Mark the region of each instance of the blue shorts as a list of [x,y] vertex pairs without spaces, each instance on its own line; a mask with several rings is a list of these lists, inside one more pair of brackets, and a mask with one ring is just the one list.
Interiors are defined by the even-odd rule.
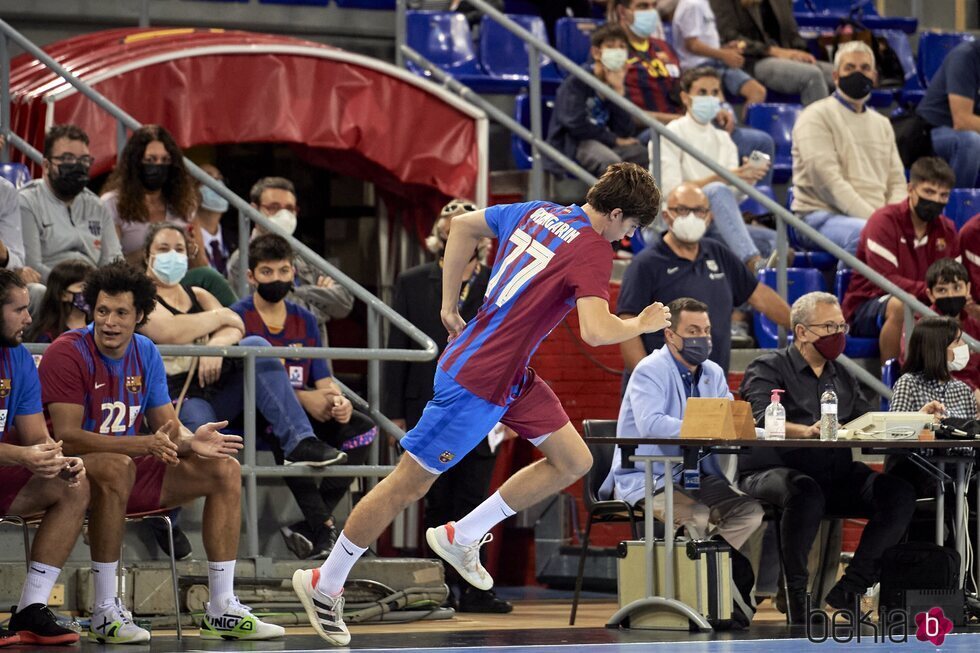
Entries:
[[851,320],[851,334],[856,337],[869,338],[875,338],[880,335],[881,327],[885,321],[886,307],[891,295],[885,295],[867,301],[856,309]]
[[549,435],[566,425],[569,421],[557,397],[547,384],[528,367],[521,390],[506,406],[497,405],[473,394],[439,368],[436,373],[434,384],[434,397],[426,406],[418,423],[401,441],[401,446],[424,468],[433,473],[439,474],[449,469],[480,443],[499,422],[513,429],[520,437],[531,440]]

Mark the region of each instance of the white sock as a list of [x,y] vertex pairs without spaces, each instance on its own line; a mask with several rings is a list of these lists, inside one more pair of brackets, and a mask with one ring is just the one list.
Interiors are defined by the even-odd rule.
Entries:
[[455,523],[455,537],[454,542],[461,545],[468,545],[480,539],[495,526],[500,522],[517,513],[508,506],[498,490],[471,512]]
[[18,606],[18,610],[22,610],[31,605],[39,603],[47,605],[52,590],[60,573],[61,569],[37,562],[31,561]]
[[342,591],[345,582],[353,566],[367,549],[354,545],[342,531],[336,543],[327,558],[321,566],[319,578],[316,589],[322,593],[331,596],[336,596]]
[[118,583],[117,576],[118,560],[111,562],[100,562],[92,561],[92,572],[95,588],[95,594],[94,605],[96,609],[107,606],[112,604],[118,595]]
[[220,615],[229,601],[234,595],[234,576],[236,560],[221,562],[208,561],[208,571],[210,598],[209,597],[208,611],[214,616]]

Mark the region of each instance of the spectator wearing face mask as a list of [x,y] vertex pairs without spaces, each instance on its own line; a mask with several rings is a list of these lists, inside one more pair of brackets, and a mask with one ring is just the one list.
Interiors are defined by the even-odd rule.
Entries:
[[[119,162],[107,181],[101,199],[115,223],[123,254],[131,265],[142,266],[143,245],[150,224],[166,221],[187,228],[194,215],[197,202],[194,182],[184,167],[182,151],[168,131],[160,125],[145,125],[132,133],[124,148]],[[196,246],[196,256],[189,261],[190,268],[208,265],[200,235],[190,228],[188,232]]]
[[[201,198],[192,224],[197,227],[200,233],[206,257],[210,266],[222,275],[227,274],[227,261],[236,244],[234,238],[230,235],[222,222],[222,216],[228,211],[229,202],[215,191],[202,183],[198,188]],[[220,171],[213,165],[205,163],[199,167],[223,186],[225,182]]]
[[[911,168],[907,199],[882,207],[871,216],[861,234],[856,256],[860,260],[907,292],[924,302],[929,301],[925,272],[932,263],[942,258],[957,258],[960,254],[959,238],[953,222],[942,215],[956,176],[947,163],[938,157],[918,159]],[[904,315],[904,302],[886,293],[862,275],[855,273],[843,302],[843,311],[856,337],[878,337],[882,362],[899,356]]]
[[[349,291],[330,277],[324,275],[297,254],[293,259],[295,273],[289,297],[290,301],[313,313],[319,325],[321,339],[326,347],[328,342],[326,324],[332,319],[343,319],[349,315],[353,307],[353,296]],[[250,190],[250,200],[253,207],[290,235],[295,232],[299,210],[295,187],[290,180],[280,177],[265,177],[256,182]],[[228,279],[234,285],[240,273],[239,250],[231,254],[228,263]],[[268,232],[256,224],[251,235],[251,240]]]
[[54,266],[48,276],[46,288],[38,313],[38,319],[34,320],[25,334],[24,341],[40,343],[51,342],[66,331],[85,327],[91,318],[91,311],[84,297],[84,279],[94,266],[82,259],[69,259]]
[[[601,175],[609,165],[623,161],[633,162],[643,166],[648,166],[647,147],[639,143],[635,136],[637,130],[630,115],[621,108],[604,99],[582,81],[573,76],[567,76],[558,89],[548,135],[548,142],[595,176]],[[625,93],[624,79],[626,71],[628,37],[622,27],[607,23],[591,34],[591,62],[583,67],[619,94]]]
[[86,188],[92,159],[89,153],[89,139],[86,133],[75,125],[62,124],[50,127],[45,137],[42,179],[32,181],[19,190],[19,199],[26,265],[39,273],[40,281],[46,281],[53,267],[63,260],[81,259],[95,266],[103,266],[121,256],[120,244],[111,216],[94,193]]

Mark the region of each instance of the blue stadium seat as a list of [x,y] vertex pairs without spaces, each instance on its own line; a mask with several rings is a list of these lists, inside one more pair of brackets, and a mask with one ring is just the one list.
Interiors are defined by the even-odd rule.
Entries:
[[[787,268],[787,302],[791,304],[802,295],[816,291],[822,291],[826,289],[823,277],[820,271],[810,268]],[[778,326],[759,311],[754,311],[754,328],[756,340],[760,348],[772,349],[778,347]],[[766,269],[759,271],[758,276],[759,281],[775,289],[777,284],[777,269]],[[793,335],[788,333],[788,342],[792,342]]]
[[746,121],[749,126],[766,132],[773,138],[775,145],[775,155],[773,163],[774,174],[773,181],[778,184],[787,182],[792,177],[792,130],[798,115],[802,109],[802,105],[794,104],[782,104],[765,103],[753,105],[749,108]]
[[[847,344],[844,351],[845,355],[854,358],[879,358],[879,343],[877,338],[862,338],[848,335]],[[837,271],[835,281],[835,294],[842,305],[853,273],[852,269],[843,269]]]
[[972,217],[980,213],[980,189],[968,189],[956,188],[951,191],[948,203],[944,214],[954,222],[958,230],[962,228]]
[[[469,26],[464,15],[456,12],[418,11],[408,11],[406,15],[407,31],[406,41],[409,46],[461,82],[479,92],[497,93],[512,93],[519,89],[519,85],[509,81],[495,79],[487,75],[480,65],[473,43]],[[407,67],[417,74],[423,75],[424,71],[410,60]]]
[[[514,133],[511,137],[513,158],[518,169],[529,170],[532,166],[531,145]],[[529,98],[527,93],[520,93],[515,98],[515,120],[530,130],[531,123]],[[544,96],[542,106],[542,135],[546,137],[554,106],[555,98],[551,96]]]
[[576,63],[583,64],[588,60],[590,52],[590,42],[591,34],[598,26],[602,25],[603,21],[587,18],[574,18],[566,17],[558,20],[555,27],[556,49]]
[[918,45],[918,68],[923,88],[927,86],[932,77],[937,71],[948,53],[959,44],[966,41],[972,41],[976,38],[972,34],[958,33],[925,32],[920,37]]
[[795,17],[799,26],[804,27],[837,28],[842,18],[854,17],[871,30],[894,29],[911,34],[917,32],[918,20],[912,17],[882,17],[878,13],[873,0],[794,0],[793,7]]
[[336,0],[337,7],[348,8],[366,9],[377,10],[394,10],[396,7],[396,0]]
[[0,166],[0,176],[8,181],[16,187],[19,188],[32,180],[30,172],[27,166],[21,163],[2,163]]
[[[881,380],[888,388],[893,388],[899,377],[900,373],[900,366],[897,359],[893,358],[886,361],[881,368]],[[887,411],[890,409],[890,401],[882,396],[881,401],[881,411]]]
[[[739,206],[740,211],[753,215],[764,215],[772,213],[759,202],[748,196]],[[774,201],[777,201],[774,193],[771,187],[766,185],[759,185],[754,188]]]
[[[529,78],[529,59],[525,43],[519,38],[485,15],[481,21],[479,50],[481,63],[485,71],[492,77],[517,83],[526,86]],[[547,56],[539,55],[539,66],[544,93],[553,93],[561,80],[557,67]],[[515,14],[507,16],[512,20],[537,37],[548,42],[544,21],[538,16]]]

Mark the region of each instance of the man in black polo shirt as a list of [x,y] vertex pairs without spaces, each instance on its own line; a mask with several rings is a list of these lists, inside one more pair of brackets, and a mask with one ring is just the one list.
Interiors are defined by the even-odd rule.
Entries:
[[[878,580],[878,564],[883,551],[899,542],[909,525],[915,506],[915,491],[909,483],[895,476],[874,472],[866,464],[852,461],[851,449],[779,448],[750,448],[751,453],[739,458],[740,490],[781,509],[781,539],[790,619],[794,623],[806,622],[807,557],[824,513],[869,518],[854,557],[840,581],[829,592],[825,601],[837,610],[853,607],[854,595],[863,593]],[[786,348],[768,353],[754,360],[747,368],[740,391],[742,398],[750,402],[756,422],[761,426],[773,389],[787,389],[782,399],[786,412],[786,438],[819,438],[820,394],[830,385],[838,397],[838,414],[841,424],[859,417],[867,408],[859,395],[857,382],[848,370],[834,361],[844,349],[848,327],[836,298],[828,293],[816,292],[804,295],[793,304],[791,316],[794,343]],[[819,597],[812,597],[811,605],[819,608]]]
[[[710,202],[699,187],[686,183],[678,186],[669,194],[664,215],[669,230],[636,256],[624,275],[616,312],[623,319],[637,315],[654,300],[666,304],[681,297],[691,297],[708,305],[713,346],[710,358],[727,373],[730,359],[731,317],[734,308],[747,302],[778,324],[789,325],[789,306],[770,287],[759,283],[726,245],[709,238],[702,238],[711,221]],[[621,343],[621,350],[625,361],[627,376],[646,355],[664,346],[663,332],[655,334],[647,334]]]

